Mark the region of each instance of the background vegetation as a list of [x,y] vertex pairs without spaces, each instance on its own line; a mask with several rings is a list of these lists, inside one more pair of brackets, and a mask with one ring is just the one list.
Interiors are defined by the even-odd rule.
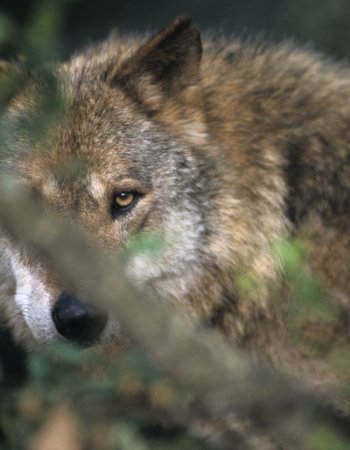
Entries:
[[[65,15],[60,42],[60,52],[64,55],[92,40],[103,38],[113,28],[129,31],[138,31],[148,29],[155,29],[163,25],[179,14],[189,14],[202,28],[221,28],[228,32],[239,33],[245,30],[264,32],[275,38],[294,38],[301,42],[311,42],[318,48],[341,57],[350,55],[350,4],[348,0],[193,0],[174,0],[167,2],[160,0],[145,1],[141,0],[60,0],[65,6]],[[24,24],[32,14],[35,0],[1,0],[1,9],[12,17],[20,24]]]

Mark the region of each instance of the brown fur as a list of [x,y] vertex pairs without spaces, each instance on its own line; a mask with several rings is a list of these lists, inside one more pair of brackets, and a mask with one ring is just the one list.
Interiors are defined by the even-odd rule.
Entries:
[[[188,223],[192,226],[187,245],[195,247],[188,260],[181,252],[179,268],[171,269],[172,260],[161,261],[161,269],[157,275],[146,280],[145,284],[195,320],[221,329],[230,339],[256,356],[266,358],[294,373],[302,374],[314,385],[333,386],[334,381],[348,377],[348,373],[338,373],[327,358],[331,351],[319,352],[308,341],[295,344],[286,331],[285,314],[291,294],[281,281],[281,270],[271,250],[277,239],[302,233],[313,240],[311,266],[314,274],[322,279],[339,311],[323,325],[312,317],[303,330],[304,335],[327,337],[327,341],[349,345],[350,278],[349,197],[350,190],[350,69],[311,51],[299,49],[288,43],[277,45],[261,41],[234,39],[204,35],[202,47],[198,31],[188,19],[180,18],[151,38],[114,36],[57,66],[55,73],[66,101],[66,115],[43,144],[34,141],[26,132],[9,140],[10,155],[6,163],[13,167],[58,210],[65,214],[79,213],[85,233],[109,248],[120,249],[139,231],[160,235],[169,231],[168,218],[172,213],[185,236]],[[112,221],[110,211],[112,193],[125,190],[137,190],[143,197],[127,217]],[[26,89],[9,107],[8,117],[36,108],[36,96],[46,88],[37,74]],[[62,286],[41,268],[41,279],[57,297]],[[81,164],[77,176],[69,179],[61,169],[78,160]],[[103,183],[103,193],[91,195],[91,173]],[[254,282],[255,289],[244,289],[244,281],[248,279]],[[166,245],[175,245],[166,238]]]

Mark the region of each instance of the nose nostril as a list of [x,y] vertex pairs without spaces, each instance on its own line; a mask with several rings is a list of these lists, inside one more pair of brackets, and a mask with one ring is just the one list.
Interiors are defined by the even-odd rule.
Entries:
[[76,297],[69,293],[62,293],[59,297],[52,311],[52,318],[59,334],[68,339],[83,345],[92,345],[100,336],[107,322],[107,316],[88,304],[80,301]]

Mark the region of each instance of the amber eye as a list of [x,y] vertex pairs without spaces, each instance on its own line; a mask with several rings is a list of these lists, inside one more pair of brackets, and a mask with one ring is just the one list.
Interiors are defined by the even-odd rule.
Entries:
[[142,195],[135,191],[121,191],[123,192],[118,192],[114,194],[112,202],[112,206],[111,210],[112,216],[114,219],[121,215],[130,211],[135,205],[141,196]]
[[134,192],[121,192],[116,194],[114,200],[116,208],[117,207],[122,209],[124,208],[128,208],[134,201],[136,196]]

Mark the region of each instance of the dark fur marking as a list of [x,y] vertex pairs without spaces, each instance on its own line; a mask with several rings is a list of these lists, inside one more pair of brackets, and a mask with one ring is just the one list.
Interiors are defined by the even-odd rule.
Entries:
[[232,313],[236,306],[237,301],[235,295],[231,293],[224,291],[221,298],[221,302],[214,307],[211,316],[206,320],[206,324],[210,327],[218,328],[225,330],[225,319],[226,315]]
[[303,167],[302,169],[301,154],[302,150],[297,144],[293,144],[288,146],[287,151],[287,163],[285,169],[285,173],[287,182],[288,190],[288,195],[286,199],[286,210],[287,216],[292,223],[295,224],[300,220],[301,211],[298,211],[296,203],[296,198],[298,194],[298,188],[301,178]]
[[21,386],[27,377],[27,364],[25,351],[19,346],[15,344],[9,331],[0,325],[0,366],[2,374],[0,388],[3,389],[15,388]]

